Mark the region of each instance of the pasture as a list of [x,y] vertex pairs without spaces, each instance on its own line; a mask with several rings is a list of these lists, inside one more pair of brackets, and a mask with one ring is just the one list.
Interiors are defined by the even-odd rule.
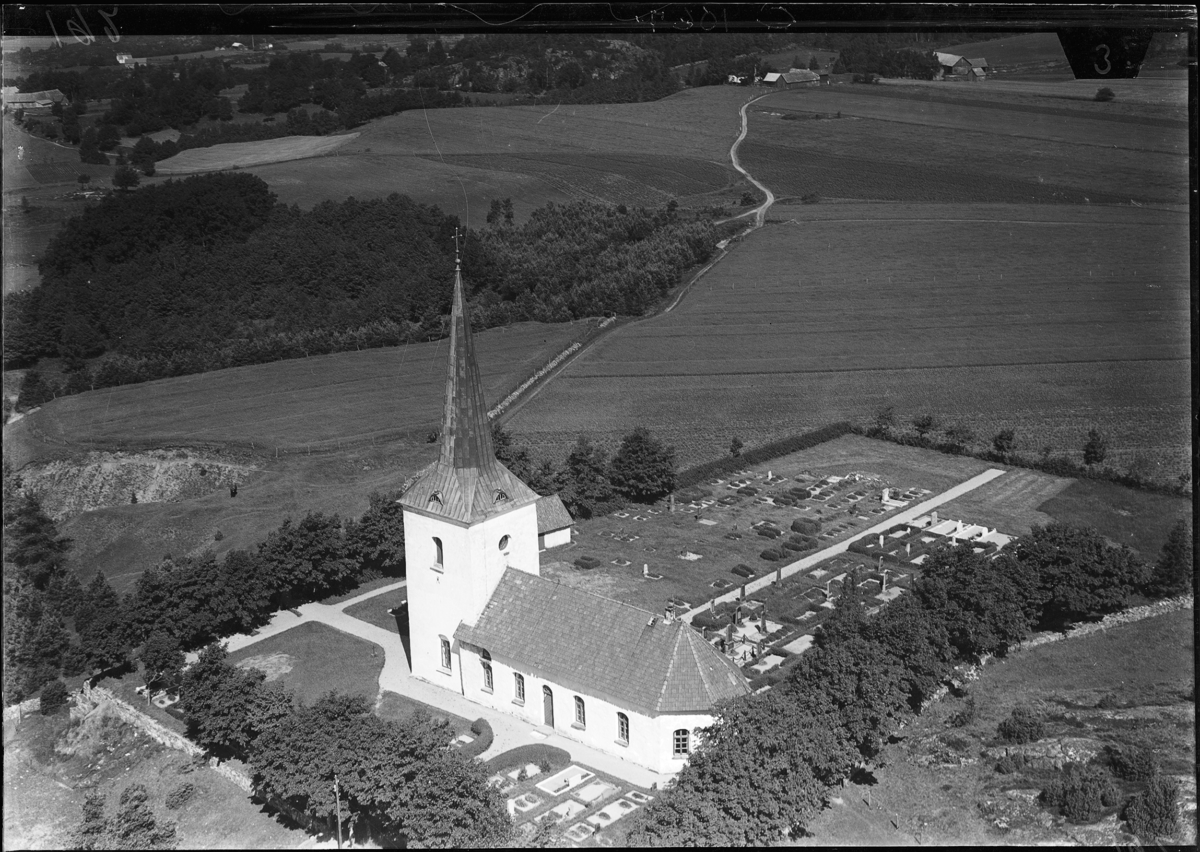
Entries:
[[[316,450],[379,443],[423,427],[435,428],[440,421],[446,378],[447,341],[442,341],[295,359],[99,390],[55,400],[5,429],[5,446],[15,466],[86,447],[140,447],[206,444],[231,444],[267,453]],[[569,345],[590,321],[558,324],[523,323],[478,333],[475,338],[487,399],[495,402]]]
[[990,66],[1014,66],[1054,62],[1066,64],[1067,59],[1056,34],[1052,32],[1041,32],[1016,35],[948,46],[938,50],[971,58],[981,57],[986,58]]
[[165,175],[178,175],[235,168],[246,168],[257,165],[323,156],[333,153],[359,134],[352,133],[334,136],[294,136],[248,142],[221,144],[203,148],[188,149],[156,164],[156,172]]
[[1140,457],[1170,479],[1187,468],[1190,412],[1187,215],[1162,210],[1077,206],[820,204],[773,208],[769,224],[744,240],[698,282],[674,311],[624,326],[589,350],[513,416],[509,428],[533,445],[561,457],[580,432],[613,446],[626,431],[641,423],[677,446],[683,465],[722,456],[734,435],[752,445],[842,419],[867,421],[883,406],[892,404],[904,425],[923,412],[971,427],[985,446],[1000,428],[1014,428],[1020,452],[1035,454],[1046,445],[1079,458],[1086,432],[1094,424],[1109,435],[1110,463],[1126,466]]
[[578,199],[661,207],[674,197],[682,204],[702,206],[734,203],[746,185],[728,165],[728,150],[740,130],[738,108],[751,95],[745,88],[720,86],[685,91],[653,103],[487,107],[412,110],[369,123],[357,138],[338,150],[338,157],[254,168],[284,202],[308,207],[324,199],[383,197],[395,191],[437,205],[475,226],[483,224],[491,199],[511,197],[519,217],[551,201],[562,203]]

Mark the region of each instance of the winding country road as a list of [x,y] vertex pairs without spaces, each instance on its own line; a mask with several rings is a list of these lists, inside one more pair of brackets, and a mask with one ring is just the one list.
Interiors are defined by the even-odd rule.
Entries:
[[742,214],[734,219],[753,214],[755,218],[755,224],[742,235],[743,236],[760,227],[764,224],[766,212],[775,201],[775,197],[769,188],[753,177],[741,164],[737,155],[737,149],[745,138],[748,132],[748,121],[747,108],[752,104],[768,96],[766,94],[752,99],[741,107],[740,112],[742,123],[742,129],[737,139],[730,148],[730,156],[732,164],[750,182],[766,195],[765,202],[753,210]]

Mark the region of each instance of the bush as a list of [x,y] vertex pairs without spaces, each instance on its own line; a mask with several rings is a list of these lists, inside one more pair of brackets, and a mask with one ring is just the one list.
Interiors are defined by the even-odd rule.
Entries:
[[793,532],[809,536],[815,536],[820,532],[821,526],[820,521],[816,519],[802,518],[798,518],[792,522],[791,529]]
[[565,768],[571,764],[571,755],[566,750],[542,743],[533,743],[511,749],[487,761],[483,768],[490,774],[501,773],[524,766],[529,763],[536,763],[544,772],[557,771]]
[[1009,718],[1002,721],[998,727],[998,734],[1004,741],[1019,744],[1029,743],[1041,739],[1045,734],[1045,724],[1043,718],[1028,707],[1016,707]]
[[193,796],[195,792],[195,786],[189,782],[184,782],[176,787],[166,796],[165,803],[168,809],[176,810],[184,806]]
[[66,705],[68,701],[69,695],[66,685],[63,681],[55,679],[42,688],[39,701],[39,710],[42,715],[51,715]]
[[1115,99],[1115,93],[1109,87],[1102,87],[1096,92],[1095,99],[1096,101],[1105,102],[1111,101]]
[[956,728],[961,728],[965,727],[973,722],[977,714],[976,704],[973,696],[969,696],[965,702],[962,710],[952,716],[949,721],[950,726]]
[[770,548],[763,550],[760,554],[760,558],[769,561],[777,561],[782,559],[782,553],[778,550]]
[[1131,831],[1146,842],[1172,836],[1179,830],[1178,811],[1179,784],[1175,779],[1157,776],[1151,780],[1145,792],[1131,798],[1125,807],[1121,817],[1128,822]]
[[1135,746],[1123,749],[1112,746],[1106,746],[1106,752],[1109,763],[1114,773],[1120,778],[1131,781],[1148,781],[1157,775],[1160,767],[1157,758],[1151,750]]
[[739,576],[747,579],[754,576],[754,571],[745,564],[738,564],[731,569],[731,572]]
[[1099,818],[1104,808],[1116,805],[1118,798],[1118,791],[1111,777],[1099,767],[1073,763],[1067,765],[1059,776],[1051,780],[1038,799],[1046,806],[1060,808],[1063,816],[1073,823],[1090,823]]
[[488,721],[482,717],[472,722],[469,730],[477,736],[472,742],[466,744],[459,749],[459,753],[465,758],[475,758],[490,748],[494,739],[494,733]]
[[575,566],[583,570],[591,570],[601,565],[600,560],[594,557],[584,556],[576,559],[574,563]]
[[800,552],[806,549],[806,546],[790,541],[782,543],[782,548],[792,552]]
[[1026,765],[1026,758],[1022,755],[1018,754],[1016,755],[1007,755],[999,760],[995,767],[996,773],[1007,775],[1016,773],[1022,770]]

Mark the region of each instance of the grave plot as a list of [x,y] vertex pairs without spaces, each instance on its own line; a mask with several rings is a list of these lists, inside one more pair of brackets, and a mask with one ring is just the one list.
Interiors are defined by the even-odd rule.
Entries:
[[602,780],[596,779],[590,783],[574,791],[571,795],[586,805],[590,805],[608,796],[617,791],[617,786]]
[[587,821],[598,827],[611,824],[637,809],[640,805],[623,798],[603,808],[591,816],[587,817]]
[[535,786],[547,794],[557,796],[595,777],[593,773],[576,765],[572,765],[541,782]]

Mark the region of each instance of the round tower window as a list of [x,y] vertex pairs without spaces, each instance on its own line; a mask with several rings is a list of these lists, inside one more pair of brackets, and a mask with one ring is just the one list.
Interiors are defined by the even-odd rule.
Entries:
[[504,535],[499,542],[499,550],[505,550],[508,546],[510,541],[510,537],[508,535]]

